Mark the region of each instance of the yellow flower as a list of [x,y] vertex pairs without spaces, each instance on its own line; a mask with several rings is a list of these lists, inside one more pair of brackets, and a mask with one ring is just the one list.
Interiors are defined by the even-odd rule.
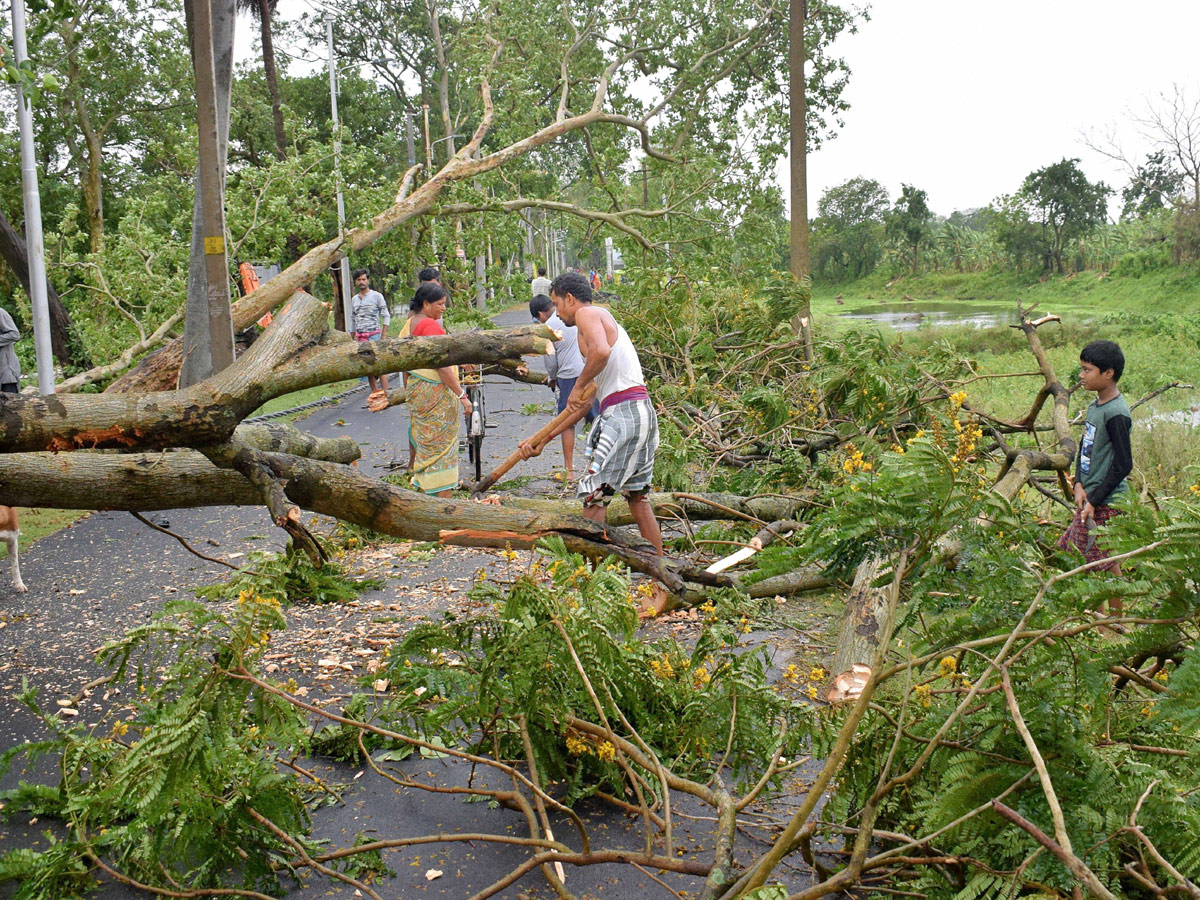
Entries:
[[939,666],[938,673],[940,677],[945,677],[957,671],[957,661],[955,657],[951,656],[946,656],[940,661]]
[[702,688],[710,682],[711,676],[706,668],[701,667],[694,670],[692,674],[693,680],[693,686],[698,690]]
[[601,742],[596,748],[595,755],[600,759],[604,761],[612,761],[615,757],[615,749],[613,745],[606,740]]
[[576,756],[591,753],[588,743],[570,734],[566,738],[566,746],[569,753]]
[[666,680],[670,680],[674,678],[676,673],[673,665],[670,659],[665,655],[660,659],[652,659],[648,662],[652,672],[655,676]]
[[922,684],[915,687],[914,692],[917,701],[923,708],[929,708],[932,701],[932,693],[931,688],[927,685]]
[[815,666],[810,669],[809,675],[809,679],[813,681],[821,681],[827,677],[827,672],[823,667]]

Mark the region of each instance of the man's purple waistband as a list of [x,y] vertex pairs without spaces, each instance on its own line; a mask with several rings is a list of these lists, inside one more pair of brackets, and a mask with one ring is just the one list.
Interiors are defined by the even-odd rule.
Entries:
[[649,399],[649,395],[645,386],[641,385],[637,385],[611,394],[604,398],[600,405],[600,412],[602,413],[610,407],[623,402],[642,399]]

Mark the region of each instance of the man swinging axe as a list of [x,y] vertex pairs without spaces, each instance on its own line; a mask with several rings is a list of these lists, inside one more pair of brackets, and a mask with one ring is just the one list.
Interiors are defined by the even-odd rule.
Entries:
[[[641,534],[661,557],[663,553],[662,535],[648,499],[659,438],[657,417],[647,391],[639,358],[626,331],[607,310],[592,305],[592,289],[583,273],[570,272],[561,275],[551,284],[551,298],[563,323],[578,328],[578,345],[585,362],[567,401],[566,411],[570,413],[547,440],[572,427],[590,410],[592,400],[583,394],[594,381],[600,413],[587,439],[592,452],[587,471],[579,480],[577,490],[586,517],[603,524],[608,502],[617,491],[623,492]],[[541,450],[530,438],[520,444],[519,451],[524,460],[540,454]]]

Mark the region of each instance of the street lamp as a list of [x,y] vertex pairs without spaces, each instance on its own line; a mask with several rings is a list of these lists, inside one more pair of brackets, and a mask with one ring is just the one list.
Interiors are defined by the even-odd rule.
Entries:
[[[31,105],[19,81],[17,87],[17,116],[20,135],[20,149],[30,295],[33,320],[39,394],[54,394],[54,375],[49,328],[49,317],[42,223],[33,134]],[[24,0],[14,0],[11,7],[15,64],[20,68],[27,58]]]
[[345,210],[340,168],[340,120],[337,104],[337,76],[334,58],[333,29],[333,20],[331,16],[326,16],[329,73],[331,102],[331,112],[334,134],[335,185],[339,232],[343,244],[340,265],[340,275],[346,332],[351,332],[353,328],[353,308],[351,292],[350,266],[345,243]]

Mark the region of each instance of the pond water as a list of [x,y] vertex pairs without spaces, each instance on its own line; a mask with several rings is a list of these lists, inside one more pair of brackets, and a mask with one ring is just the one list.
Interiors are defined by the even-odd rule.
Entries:
[[951,302],[923,301],[878,303],[870,305],[859,305],[838,314],[838,318],[874,323],[887,326],[898,331],[914,330],[924,326],[963,326],[980,328],[1016,324],[1016,310],[1001,309],[991,305]]

